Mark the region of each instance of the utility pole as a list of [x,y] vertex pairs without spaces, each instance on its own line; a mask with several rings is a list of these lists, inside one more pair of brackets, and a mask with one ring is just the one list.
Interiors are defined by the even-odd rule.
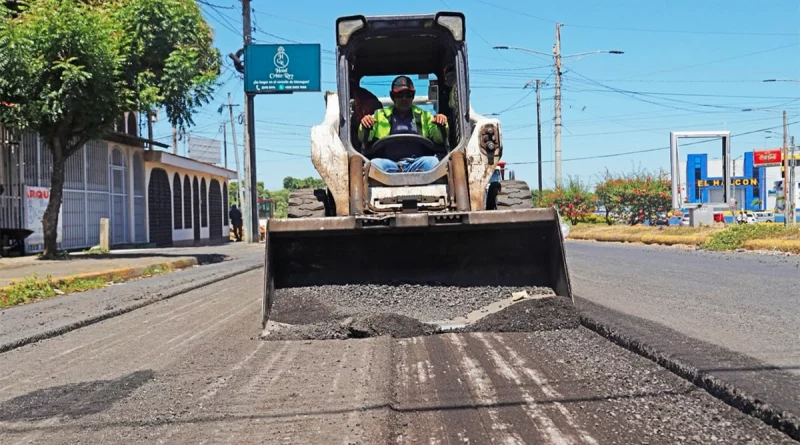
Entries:
[[151,151],[153,150],[153,135],[152,118],[152,114],[151,110],[148,109],[146,114],[147,118],[148,140],[148,150]]
[[783,142],[782,151],[784,167],[783,189],[784,201],[784,225],[788,227],[790,215],[789,206],[789,178],[790,174],[789,167],[789,156],[787,142],[787,115],[785,109],[783,112]]
[[178,142],[177,133],[177,129],[173,124],[172,131],[172,140],[173,154],[178,154]]
[[560,30],[562,23],[556,23],[556,42],[554,47],[555,65],[555,183],[556,187],[561,187],[562,174],[561,131],[561,45]]
[[540,107],[540,89],[541,81],[536,78],[536,101],[537,123],[537,141],[538,181],[538,193],[539,200],[541,200],[543,187],[542,172],[542,147],[541,130]]
[[795,154],[795,148],[794,135],[791,138],[791,169],[789,172],[789,180],[790,186],[789,201],[791,204],[790,210],[791,218],[791,222],[792,226],[796,226],[797,221],[796,208],[796,198],[797,190],[795,176],[796,165]]
[[232,137],[234,148],[235,161],[237,173],[237,184],[239,204],[240,209],[244,212],[244,200],[245,186],[242,180],[242,172],[240,168],[239,156],[234,119],[232,99],[230,93],[228,93],[228,104],[230,116],[230,121],[232,133]]
[[224,168],[227,169],[228,167],[227,152],[228,154],[227,147],[227,125],[223,123],[222,127],[223,133],[223,152]]
[[[244,115],[245,119],[245,167],[248,186],[247,203],[244,214],[244,224],[248,243],[257,243],[259,239],[259,223],[257,203],[257,183],[255,146],[254,103],[254,95],[245,91],[246,103]],[[251,11],[250,0],[242,0],[243,14],[243,36],[245,49],[251,44],[252,40]],[[245,59],[245,64],[249,62]]]

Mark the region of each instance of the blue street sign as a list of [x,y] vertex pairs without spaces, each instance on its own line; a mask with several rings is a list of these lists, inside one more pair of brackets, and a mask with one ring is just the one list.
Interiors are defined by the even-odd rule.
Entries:
[[321,92],[321,46],[317,44],[258,44],[245,46],[245,84],[246,92],[259,94],[305,92]]

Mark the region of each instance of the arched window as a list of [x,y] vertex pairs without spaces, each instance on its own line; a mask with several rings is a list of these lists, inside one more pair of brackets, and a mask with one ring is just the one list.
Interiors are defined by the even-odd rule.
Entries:
[[208,200],[206,183],[205,178],[201,179],[200,191],[201,209],[200,208],[201,216],[201,227],[208,227]]
[[229,200],[228,193],[227,182],[224,182],[222,191],[223,199],[223,211],[224,225],[229,225]]
[[182,205],[183,205],[181,192],[182,188],[179,174],[175,173],[173,177],[173,211],[174,229],[183,229]]
[[183,211],[185,219],[184,224],[184,228],[192,228],[192,195],[191,182],[188,175],[184,177],[183,186]]

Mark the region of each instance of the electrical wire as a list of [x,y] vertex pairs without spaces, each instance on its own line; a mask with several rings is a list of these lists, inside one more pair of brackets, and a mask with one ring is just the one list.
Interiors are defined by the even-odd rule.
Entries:
[[633,75],[621,79],[628,79],[647,76],[654,74],[666,73],[686,69],[709,65],[727,61],[775,51],[800,45],[800,43],[795,42],[795,43],[780,46],[748,53],[737,55],[696,64],[673,68],[658,70],[646,73]]
[[[632,32],[666,33],[683,34],[723,35],[758,36],[786,36],[797,37],[797,33],[752,32],[734,31],[711,31],[664,29],[631,28],[623,27],[614,27],[598,25],[590,25],[565,23],[564,26],[579,28],[598,29]],[[517,10],[503,6],[484,0],[473,0],[475,2],[490,6],[494,8],[501,9],[515,14],[532,18],[545,23],[554,24],[559,22],[531,14],[523,11]]]
[[[615,157],[652,152],[670,149],[670,146],[664,146],[655,148],[615,153],[611,153],[584,157],[562,159],[562,162],[587,160],[608,158]],[[778,128],[782,128],[782,125],[775,126],[731,135],[732,138],[757,133]],[[515,165],[538,164],[538,161],[523,161],[519,162],[507,162],[508,165]],[[713,142],[713,140],[705,140],[703,141],[698,141],[682,144],[682,146],[687,146]],[[800,123],[800,121],[796,121],[786,124],[788,126]],[[542,163],[551,163],[556,162],[553,160],[543,160]]]

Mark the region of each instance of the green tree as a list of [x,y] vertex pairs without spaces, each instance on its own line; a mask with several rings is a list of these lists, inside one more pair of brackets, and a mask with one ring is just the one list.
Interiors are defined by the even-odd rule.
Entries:
[[14,104],[0,109],[0,122],[18,129],[33,129],[41,135],[53,158],[50,198],[43,219],[45,257],[55,257],[58,219],[58,214],[62,201],[64,174],[66,160],[92,138],[100,137],[124,110],[130,96],[122,81],[122,49],[126,43],[122,26],[113,20],[105,7],[71,0],[40,0],[20,5],[20,12],[17,16],[4,7],[0,13],[0,90],[0,100]]
[[38,0],[18,3],[16,12],[0,4],[0,101],[14,105],[0,108],[0,122],[18,130],[31,130],[41,135],[53,158],[50,198],[43,218],[44,242],[43,259],[57,256],[57,238],[58,214],[63,198],[63,189],[66,160],[90,140],[102,138],[124,111],[138,111],[164,107],[169,121],[180,128],[192,124],[191,116],[198,106],[209,99],[220,65],[219,53],[211,47],[212,35],[194,0]]
[[134,95],[133,110],[150,110],[154,107],[165,107],[168,121],[182,131],[186,125],[193,125],[192,116],[197,109],[211,100],[216,80],[220,74],[221,60],[219,50],[213,46],[213,32],[204,18],[195,0],[111,0],[115,5],[113,17],[122,24],[128,37],[125,49],[124,80]]
[[283,183],[284,189],[293,190],[303,189],[308,188],[319,189],[323,189],[327,187],[324,181],[318,178],[309,177],[302,179],[289,176],[284,178]]
[[606,209],[606,223],[611,224],[616,220],[622,220],[632,222],[638,221],[640,217],[644,220],[653,220],[658,212],[668,211],[671,201],[671,183],[667,174],[662,171],[657,173],[639,172],[626,175],[613,175],[607,172],[604,180],[595,187],[598,203]]
[[584,220],[595,208],[595,197],[589,190],[587,185],[577,179],[569,178],[566,187],[558,187],[552,191],[543,191],[543,194],[540,205],[548,207],[553,206],[557,208],[561,216],[569,220],[574,225]]

